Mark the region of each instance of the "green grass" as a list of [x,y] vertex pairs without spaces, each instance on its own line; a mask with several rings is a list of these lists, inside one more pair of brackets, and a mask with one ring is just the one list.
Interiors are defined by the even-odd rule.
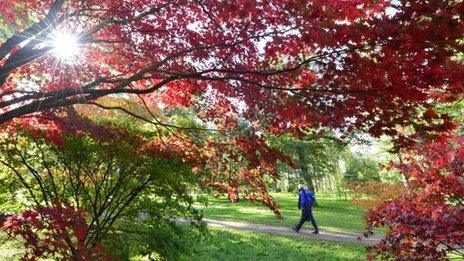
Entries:
[[[290,193],[276,193],[272,194],[279,205],[284,219],[279,221],[273,213],[267,208],[258,203],[242,200],[236,203],[230,203],[226,197],[210,198],[208,207],[204,208],[204,214],[205,218],[221,220],[231,220],[255,223],[285,226],[290,226],[298,222],[301,212],[297,208],[297,195]],[[313,208],[313,212],[318,225],[323,229],[338,231],[343,231],[362,232],[364,229],[363,217],[365,210],[356,206],[352,205],[350,201],[342,200],[338,200],[327,195],[318,195],[317,199],[319,206]]]
[[228,260],[332,260],[366,260],[364,247],[360,245],[343,243],[302,239],[298,237],[291,237],[271,235],[255,234],[247,232],[240,232],[228,230],[211,229],[212,236],[208,239],[199,242],[192,253],[188,255],[184,255],[180,260],[219,260],[223,261]]

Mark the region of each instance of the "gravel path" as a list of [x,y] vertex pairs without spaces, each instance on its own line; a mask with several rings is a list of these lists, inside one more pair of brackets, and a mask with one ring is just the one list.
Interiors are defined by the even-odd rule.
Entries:
[[202,219],[211,227],[226,228],[243,231],[264,233],[291,236],[298,236],[309,239],[316,240],[326,240],[339,241],[364,244],[369,245],[374,244],[380,241],[381,237],[377,235],[365,239],[361,233],[347,232],[331,231],[323,229],[320,229],[318,236],[311,233],[313,232],[307,228],[312,226],[307,224],[297,233],[289,227],[276,226],[232,221],[228,221],[207,219]]

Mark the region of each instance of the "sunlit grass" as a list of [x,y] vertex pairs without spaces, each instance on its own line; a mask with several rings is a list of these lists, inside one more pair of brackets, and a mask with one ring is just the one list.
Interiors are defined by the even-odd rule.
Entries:
[[272,235],[267,235],[263,238],[262,234],[257,234],[246,232],[240,232],[228,230],[211,229],[211,237],[199,243],[191,254],[185,255],[180,260],[282,260],[366,260],[364,246],[357,244],[351,244],[336,242],[329,242],[303,239],[296,237],[291,237]]
[[[234,220],[255,223],[276,225],[283,226],[290,226],[296,223],[300,216],[300,210],[297,209],[297,195],[290,193],[275,193],[273,195],[280,207],[280,210],[283,216],[282,220],[277,219],[272,211],[258,203],[242,200],[236,203],[230,203],[226,197],[210,198],[208,207],[204,208],[204,212],[205,218],[224,220]],[[320,227],[323,229],[338,231],[347,231],[360,232],[364,231],[364,225],[363,218],[365,210],[356,206],[352,205],[350,201],[342,200],[338,200],[321,194],[318,198],[318,207],[313,208],[314,215]]]

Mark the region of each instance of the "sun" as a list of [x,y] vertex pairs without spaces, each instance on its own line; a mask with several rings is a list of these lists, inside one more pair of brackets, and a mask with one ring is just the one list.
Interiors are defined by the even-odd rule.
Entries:
[[62,62],[69,63],[74,63],[79,55],[79,41],[77,37],[71,33],[63,32],[58,31],[53,34],[51,40],[52,52],[54,56]]

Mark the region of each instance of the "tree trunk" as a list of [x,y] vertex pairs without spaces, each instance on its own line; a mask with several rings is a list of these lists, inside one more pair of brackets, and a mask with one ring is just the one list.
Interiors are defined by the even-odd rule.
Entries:
[[[305,151],[303,147],[304,146],[297,146],[296,149],[299,161],[299,167],[301,171],[301,175],[305,182],[308,189],[312,190],[314,194],[315,197],[316,195],[313,178],[311,174],[308,170],[308,162]],[[317,201],[318,200],[316,200],[313,205],[318,207]]]
[[[400,172],[402,179],[403,184],[406,189],[406,190],[409,195],[410,191],[409,184],[409,180],[407,176],[405,176],[403,172]],[[398,157],[401,164],[403,164],[403,162],[401,154],[400,153],[402,152],[398,152]]]

